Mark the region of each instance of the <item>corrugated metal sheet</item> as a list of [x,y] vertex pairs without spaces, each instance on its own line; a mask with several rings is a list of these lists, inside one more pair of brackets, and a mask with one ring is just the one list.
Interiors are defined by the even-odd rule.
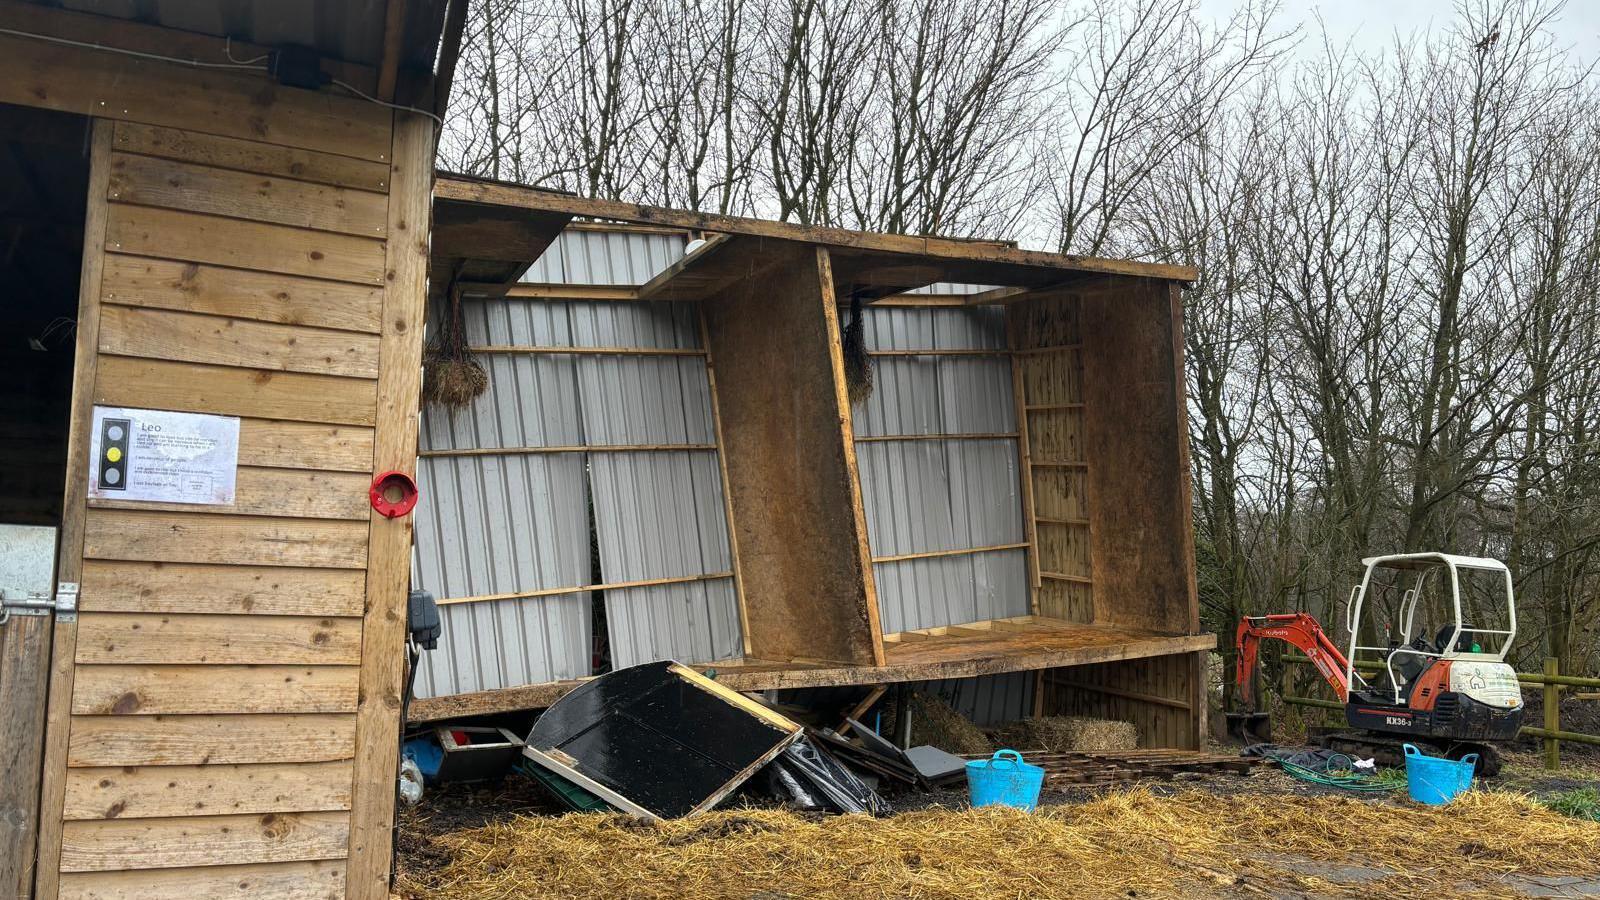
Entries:
[[[871,550],[875,557],[1012,544],[1023,542],[1017,443],[1014,438],[859,442],[857,452]],[[1017,427],[1008,357],[929,357],[875,357],[874,394],[852,414],[858,437],[942,434],[1011,434]],[[875,565],[881,622],[885,633],[1025,614],[1029,611],[1025,552],[1021,549],[881,563]],[[1004,349],[1003,315],[996,309],[892,308],[868,309],[865,332],[870,349]]]
[[527,271],[520,280],[525,283],[589,285],[640,285],[682,258],[686,239],[683,235],[620,231],[568,230],[562,232],[546,251]]
[[[708,451],[593,453],[590,469],[595,501],[595,517],[603,579],[609,583],[731,572],[728,530],[716,453]],[[732,578],[607,591],[605,601],[612,663],[616,668],[668,657],[701,662],[737,657],[741,652],[741,634]]]
[[[719,573],[732,569],[717,453],[706,450],[423,456],[418,477],[428,501],[416,522],[413,582],[447,598]],[[490,389],[465,410],[424,409],[421,446],[425,450],[711,444],[715,438],[707,369],[702,356],[679,356],[497,353],[480,357],[490,374]],[[590,675],[593,621],[590,592],[445,606],[445,638],[419,674],[418,696],[432,696]],[[513,299],[465,300],[462,314],[472,345],[694,349],[700,345],[699,312],[690,304],[577,302]],[[739,655],[741,638],[731,578],[612,591],[604,598],[612,662],[619,666],[669,657],[711,662]]]

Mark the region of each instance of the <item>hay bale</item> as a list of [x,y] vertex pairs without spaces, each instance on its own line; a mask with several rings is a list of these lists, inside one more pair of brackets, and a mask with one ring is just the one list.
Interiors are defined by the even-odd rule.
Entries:
[[999,731],[997,736],[1003,743],[1018,749],[1053,752],[1074,751],[1111,751],[1136,749],[1138,745],[1137,732],[1133,723],[1082,716],[1051,716],[1014,722]]
[[937,695],[917,692],[910,699],[912,732],[911,737],[912,746],[927,744],[954,754],[988,754],[996,748],[982,731]]

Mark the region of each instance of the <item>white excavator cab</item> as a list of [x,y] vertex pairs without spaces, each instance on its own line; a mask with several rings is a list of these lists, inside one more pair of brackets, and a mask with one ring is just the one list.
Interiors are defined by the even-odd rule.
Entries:
[[[1410,692],[1409,686],[1438,659],[1450,661],[1451,688],[1495,707],[1521,706],[1521,699],[1513,671],[1503,662],[1517,631],[1516,609],[1511,575],[1506,565],[1495,559],[1439,553],[1413,553],[1366,558],[1363,580],[1352,591],[1345,615],[1349,642],[1346,677],[1353,690],[1397,703]],[[1357,670],[1360,663],[1376,663],[1381,668],[1369,678]]]

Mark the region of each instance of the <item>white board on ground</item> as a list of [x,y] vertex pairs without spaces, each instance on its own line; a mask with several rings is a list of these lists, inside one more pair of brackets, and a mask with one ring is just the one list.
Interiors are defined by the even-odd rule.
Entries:
[[90,498],[206,505],[230,505],[234,503],[239,437],[239,419],[235,417],[99,406],[94,408],[94,425],[91,435],[89,494]]

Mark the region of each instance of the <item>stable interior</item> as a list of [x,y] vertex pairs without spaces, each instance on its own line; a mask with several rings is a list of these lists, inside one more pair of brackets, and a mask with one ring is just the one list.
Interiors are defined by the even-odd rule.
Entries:
[[[473,349],[489,370],[491,403],[533,397],[584,427],[542,426],[488,446],[466,419],[488,420],[487,407],[455,415],[424,409],[423,480],[434,465],[458,470],[439,489],[485,478],[485,466],[567,467],[559,481],[589,495],[587,523],[573,501],[566,534],[592,533],[592,551],[574,540],[563,585],[478,585],[473,597],[429,583],[452,568],[420,564],[413,581],[440,594],[447,613],[485,604],[571,604],[562,621],[592,629],[572,647],[597,646],[648,604],[650,591],[721,591],[721,613],[680,597],[655,617],[657,631],[685,620],[726,621],[713,640],[621,652],[626,641],[611,640],[607,666],[667,652],[745,690],[905,681],[1081,667],[1040,693],[1089,714],[1138,703],[1188,717],[1197,706],[1197,652],[1215,645],[1198,631],[1189,530],[1177,281],[1095,269],[1094,263],[979,242],[944,242],[918,253],[786,235],[718,232],[653,221],[641,228],[571,221],[569,197],[446,178],[436,192],[433,304],[465,309]],[[572,653],[573,665],[530,675],[523,684],[486,686],[446,676],[413,707],[418,720],[537,707],[599,670]],[[674,504],[618,496],[617,466],[666,466],[673,453],[698,491],[688,520],[663,511]],[[870,400],[852,405],[840,350],[853,296],[861,298],[876,387]],[[581,232],[607,230],[636,246],[648,276],[592,271]],[[727,541],[689,571],[650,564],[652,546],[683,530]],[[644,409],[606,424],[595,411],[637,401],[634,385],[672,384],[643,402],[666,404],[665,429]],[[1107,666],[1178,654],[1177,671],[1131,690],[1129,672]],[[701,243],[664,267],[651,243],[667,238]],[[615,539],[625,520],[644,550],[630,561]],[[477,197],[492,189],[521,203],[519,215]],[[430,420],[452,434],[452,445],[430,444]],[[555,386],[571,380],[576,414]],[[418,523],[419,552],[427,557],[428,525]]]
[[4,365],[0,367],[0,525],[8,577],[20,577],[23,570],[33,573],[28,588],[19,583],[0,583],[8,598],[41,590],[49,594],[54,553],[54,530],[60,528],[67,459],[68,409],[72,383],[88,170],[88,120],[77,116],[0,104],[0,285],[0,333],[5,339]]

